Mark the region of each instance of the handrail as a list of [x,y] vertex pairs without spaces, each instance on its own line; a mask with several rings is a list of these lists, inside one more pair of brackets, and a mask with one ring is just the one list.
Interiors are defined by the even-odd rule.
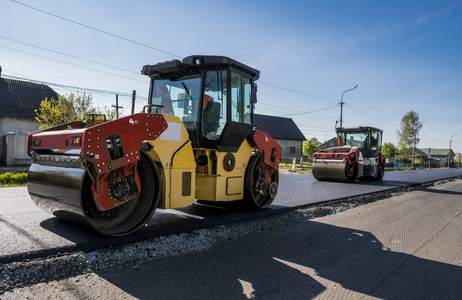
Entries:
[[143,108],[143,113],[146,113],[146,108],[156,107],[156,112],[154,113],[158,113],[158,110],[164,107],[163,105],[151,104],[147,104],[149,105],[145,105]]

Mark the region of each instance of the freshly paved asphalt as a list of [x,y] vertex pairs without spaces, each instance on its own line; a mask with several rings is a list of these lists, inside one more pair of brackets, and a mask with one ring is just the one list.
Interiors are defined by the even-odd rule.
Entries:
[[261,210],[243,210],[231,205],[224,208],[217,208],[194,205],[185,208],[172,210],[158,210],[145,228],[130,236],[118,238],[107,238],[96,233],[89,228],[59,220],[52,215],[42,211],[32,203],[25,187],[0,189],[0,263],[5,263],[75,251],[90,251],[153,238],[165,235],[189,232],[197,229],[244,221],[271,215],[320,202],[388,190],[437,180],[462,176],[462,169],[437,169],[429,170],[398,172],[386,172],[383,182],[365,181],[357,181],[353,184],[332,182],[321,182],[314,179],[311,174],[292,174],[282,173],[280,177],[279,194],[270,208]]
[[134,262],[74,276],[17,288],[0,296],[3,300],[34,299],[245,299],[462,299],[462,253],[460,249],[462,238],[460,231],[462,224],[462,179],[437,185],[419,188],[409,192],[347,210],[340,213],[260,232],[234,239],[222,241],[208,248],[180,255]]

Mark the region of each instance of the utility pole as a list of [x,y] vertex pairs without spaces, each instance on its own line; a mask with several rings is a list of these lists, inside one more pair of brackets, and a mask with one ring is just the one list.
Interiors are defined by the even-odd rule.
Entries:
[[133,90],[132,93],[132,101],[131,114],[134,114],[135,108],[136,92],[136,90]]
[[429,161],[429,169],[431,169],[431,158],[432,160],[431,153],[431,148],[429,148],[429,153],[428,157]]
[[343,99],[343,95],[348,91],[350,91],[355,89],[359,86],[357,84],[354,88],[350,89],[347,90],[342,93],[340,105],[341,106],[340,117],[340,127],[343,127],[343,106],[344,104]]
[[[417,132],[415,132],[414,137],[413,153],[412,168],[414,167],[415,156],[416,142]],[[426,119],[420,123],[421,127],[423,124],[423,123],[427,121],[427,119]]]
[[450,137],[450,145],[448,155],[447,161],[448,163],[448,167],[450,167],[450,164],[449,164],[451,152],[452,140],[453,137],[458,135],[459,133],[455,134]]
[[119,117],[119,108],[123,108],[123,107],[118,105],[118,94],[116,94],[116,103],[115,107],[113,104],[112,107],[114,107],[116,110],[116,119],[120,118]]

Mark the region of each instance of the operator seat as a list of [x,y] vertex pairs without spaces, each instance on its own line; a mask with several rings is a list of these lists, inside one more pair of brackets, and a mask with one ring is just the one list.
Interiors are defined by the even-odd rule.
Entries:
[[203,132],[204,136],[209,136],[210,133],[216,133],[221,124],[219,124],[220,118],[221,104],[217,102],[213,102],[211,101],[206,104],[206,106],[203,111],[203,120],[202,124],[203,128]]

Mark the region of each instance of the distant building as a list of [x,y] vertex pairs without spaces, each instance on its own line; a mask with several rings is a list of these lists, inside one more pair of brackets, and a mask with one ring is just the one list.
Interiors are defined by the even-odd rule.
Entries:
[[257,125],[262,126],[262,130],[271,135],[282,147],[282,162],[291,162],[294,157],[299,161],[302,155],[303,149],[303,142],[307,140],[303,134],[291,118],[254,114],[254,124]]
[[329,148],[338,146],[338,141],[336,137],[334,137],[318,147],[320,148],[318,149],[323,150]]
[[425,148],[416,148],[416,158],[422,163],[428,163],[428,157],[431,156],[432,166],[436,163],[436,166],[441,167],[447,167],[449,162],[449,167],[454,167],[454,161],[455,153],[450,149],[445,149]]
[[38,84],[16,80],[1,78],[1,66],[0,69],[0,163],[8,165],[21,165],[30,163],[30,159],[27,153],[27,144],[28,132],[38,131],[40,124],[35,119],[36,114],[35,110],[39,108],[42,100],[54,98],[58,100],[58,94],[52,89],[46,85]]

